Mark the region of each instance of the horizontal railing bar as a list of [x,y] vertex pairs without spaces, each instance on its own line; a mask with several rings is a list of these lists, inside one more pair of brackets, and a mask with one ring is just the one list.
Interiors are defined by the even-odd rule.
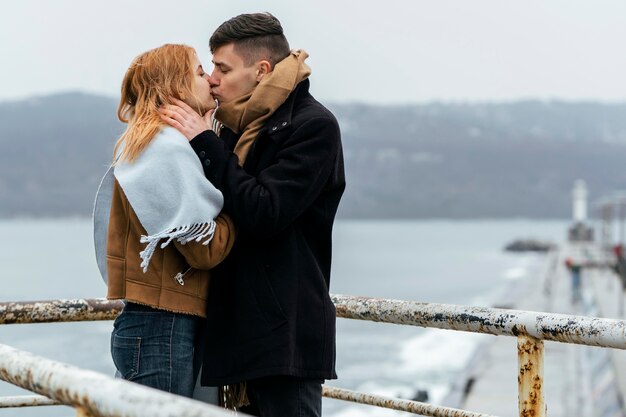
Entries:
[[119,300],[109,300],[102,298],[97,298],[93,299],[68,299],[62,300],[10,302],[6,302],[0,303],[0,324],[15,324],[38,323],[61,322],[90,321],[111,320],[115,319],[124,306],[123,302]]
[[493,417],[488,415],[469,411],[439,406],[413,401],[398,399],[353,391],[334,387],[323,386],[323,396],[330,398],[379,407],[408,412],[424,416],[441,417]]
[[[528,335],[538,339],[594,346],[626,349],[626,321],[622,320],[526,311],[429,303],[338,295],[331,295],[336,307],[338,317],[389,323],[508,336]],[[16,302],[0,303],[0,324],[60,322],[105,320],[112,320],[118,315],[124,304],[120,301],[112,301],[100,299],[80,299],[26,302]]]
[[5,345],[0,344],[0,379],[57,401],[62,404],[81,408],[94,417],[167,417],[171,416],[184,417],[232,417],[232,412],[221,408],[143,386],[120,379],[116,379],[102,374],[51,360]]
[[338,317],[432,328],[446,329],[505,336],[529,335],[537,339],[584,345],[626,349],[626,321],[622,320],[526,311],[429,303],[338,295],[331,295],[336,308]]
[[0,408],[15,408],[24,407],[45,406],[49,406],[60,405],[60,403],[56,401],[52,400],[45,396],[39,395],[25,395],[21,396],[10,396],[0,397]]

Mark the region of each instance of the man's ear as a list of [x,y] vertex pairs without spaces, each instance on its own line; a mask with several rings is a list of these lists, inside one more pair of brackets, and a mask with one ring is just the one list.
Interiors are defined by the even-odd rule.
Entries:
[[271,72],[271,64],[266,60],[261,60],[257,62],[256,81],[260,82],[264,76]]

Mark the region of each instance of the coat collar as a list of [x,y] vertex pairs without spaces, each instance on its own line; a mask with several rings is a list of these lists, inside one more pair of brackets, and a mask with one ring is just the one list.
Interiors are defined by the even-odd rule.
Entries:
[[[295,104],[298,99],[308,94],[310,83],[309,79],[306,79],[299,83],[286,100],[270,117],[266,122],[264,127],[259,133],[259,135],[266,134],[270,137],[284,130],[292,124],[292,117]],[[231,146],[233,149],[240,135],[235,133],[224,125],[220,136],[231,142]]]
[[306,79],[299,83],[286,100],[270,117],[265,124],[265,126],[262,131],[266,132],[270,136],[280,132],[291,125],[294,106],[298,98],[308,94],[310,83],[309,79]]

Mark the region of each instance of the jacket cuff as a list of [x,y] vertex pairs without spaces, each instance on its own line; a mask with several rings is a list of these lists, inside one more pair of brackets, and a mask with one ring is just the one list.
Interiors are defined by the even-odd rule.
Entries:
[[221,189],[221,184],[226,163],[226,154],[228,151],[223,140],[218,137],[212,130],[206,130],[195,137],[190,141],[190,145],[197,155],[201,163],[206,178],[219,189]]

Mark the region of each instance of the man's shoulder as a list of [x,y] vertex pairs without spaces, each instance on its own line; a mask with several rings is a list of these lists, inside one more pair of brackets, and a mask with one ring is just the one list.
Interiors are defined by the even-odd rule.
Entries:
[[338,123],[333,113],[326,107],[310,95],[307,95],[295,106],[292,115],[292,124],[296,127],[312,119],[324,119],[328,122],[338,126]]
[[285,134],[289,134],[299,129],[304,125],[309,126],[322,124],[333,129],[339,137],[339,125],[333,113],[313,97],[309,92],[309,81],[305,80],[297,86],[288,98],[266,122],[267,129],[271,135],[280,133]]

